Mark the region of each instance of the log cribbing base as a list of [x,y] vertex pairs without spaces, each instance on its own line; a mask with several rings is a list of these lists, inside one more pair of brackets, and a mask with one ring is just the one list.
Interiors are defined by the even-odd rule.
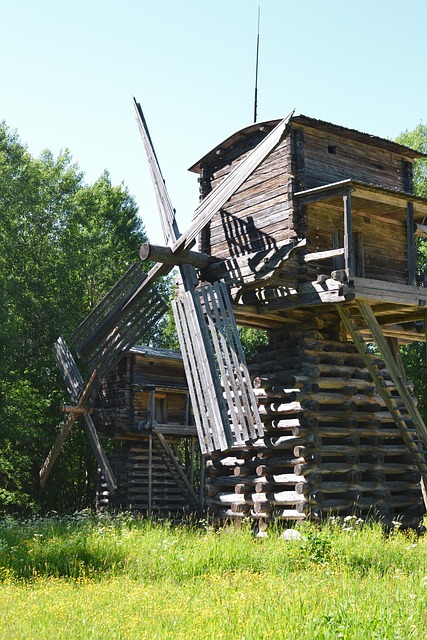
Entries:
[[[345,516],[354,514],[365,519],[372,517],[388,523],[397,518],[406,526],[418,526],[424,510],[420,486],[420,475],[393,417],[375,386],[354,344],[340,340],[338,334],[327,331],[302,330],[293,332],[273,332],[269,344],[258,352],[249,367],[254,384],[261,417],[265,431],[264,436],[243,447],[211,455],[206,470],[206,505],[210,513],[220,518],[240,518],[244,517],[295,520],[307,518],[316,519],[332,514]],[[399,405],[399,397],[390,375],[381,359],[371,355],[385,383]],[[408,431],[415,430],[408,416]]]

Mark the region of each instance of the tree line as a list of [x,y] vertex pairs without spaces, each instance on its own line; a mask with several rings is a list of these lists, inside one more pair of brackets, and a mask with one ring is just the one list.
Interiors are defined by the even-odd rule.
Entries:
[[[74,429],[60,464],[56,464],[45,490],[40,489],[38,477],[39,468],[57,434],[57,429],[63,418],[58,409],[65,398],[64,387],[52,355],[52,344],[60,334],[69,335],[138,257],[140,245],[148,240],[134,199],[124,185],[113,186],[107,170],[92,184],[87,184],[83,173],[66,150],[56,157],[48,150],[35,159],[16,134],[3,121],[0,125],[0,512],[69,511],[88,506],[93,498],[97,466],[82,429]],[[409,372],[414,379],[422,408],[426,406],[424,395],[426,369],[425,344],[417,343],[403,349]],[[402,133],[396,141],[427,153],[427,126],[420,124],[415,130]],[[170,314],[163,330],[153,337],[155,344],[171,347],[178,346]],[[427,196],[427,164],[422,160],[416,164],[415,186],[417,194]],[[419,244],[420,269],[427,270],[427,252],[424,241]],[[253,348],[259,338],[248,331],[243,331],[248,348]]]
[[63,419],[58,407],[64,400],[64,388],[52,355],[52,344],[60,334],[69,335],[100,299],[138,258],[139,247],[147,238],[135,201],[124,185],[113,186],[107,171],[92,184],[86,184],[83,173],[66,150],[55,158],[49,150],[34,158],[11,129],[0,122],[0,510],[7,511],[42,509],[76,509],[84,506],[94,474],[92,453],[79,429],[75,429],[70,442],[46,489],[42,493],[38,481],[38,470],[56,436],[57,427]]

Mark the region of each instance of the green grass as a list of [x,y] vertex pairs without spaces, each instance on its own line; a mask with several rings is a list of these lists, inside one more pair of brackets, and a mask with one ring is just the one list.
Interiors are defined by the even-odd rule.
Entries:
[[203,523],[175,525],[151,522],[125,515],[113,518],[81,514],[73,518],[49,518],[25,522],[8,519],[0,523],[0,638],[34,639],[57,638],[107,639],[170,638],[174,639],[213,638],[256,640],[264,638],[289,639],[383,638],[409,640],[427,637],[427,538],[396,531],[386,537],[378,525],[363,525],[354,518],[346,521],[332,520],[321,527],[301,526],[302,539],[289,542],[281,538],[279,529],[270,531],[267,538],[256,538],[248,527],[215,530]]

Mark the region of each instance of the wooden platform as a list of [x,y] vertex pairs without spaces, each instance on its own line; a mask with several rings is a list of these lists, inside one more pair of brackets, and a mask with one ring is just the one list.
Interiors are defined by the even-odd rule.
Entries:
[[366,300],[371,306],[386,335],[398,337],[404,342],[425,341],[424,323],[427,312],[427,287],[392,283],[387,281],[356,277],[344,283],[320,273],[318,280],[310,283],[303,283],[295,289],[271,287],[241,294],[235,292],[234,310],[238,322],[246,325],[267,329],[278,329],[284,325],[297,325],[302,322],[311,324],[313,328],[321,328],[333,321],[335,304],[339,303],[352,305],[357,299]]

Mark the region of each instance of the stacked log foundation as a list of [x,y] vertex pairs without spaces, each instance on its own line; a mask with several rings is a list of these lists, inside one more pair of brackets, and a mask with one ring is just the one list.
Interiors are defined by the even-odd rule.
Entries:
[[[409,526],[417,526],[423,513],[420,477],[396,425],[378,393],[354,345],[339,338],[338,334],[311,330],[272,334],[269,345],[257,354],[250,366],[265,432],[264,437],[244,448],[215,454],[208,462],[206,473],[206,502],[209,512],[221,518],[238,518],[245,517],[294,520],[308,518],[316,519],[331,515],[356,515],[365,519],[372,517],[388,523],[396,519]],[[372,354],[391,393],[396,394],[390,376],[382,362]]]

